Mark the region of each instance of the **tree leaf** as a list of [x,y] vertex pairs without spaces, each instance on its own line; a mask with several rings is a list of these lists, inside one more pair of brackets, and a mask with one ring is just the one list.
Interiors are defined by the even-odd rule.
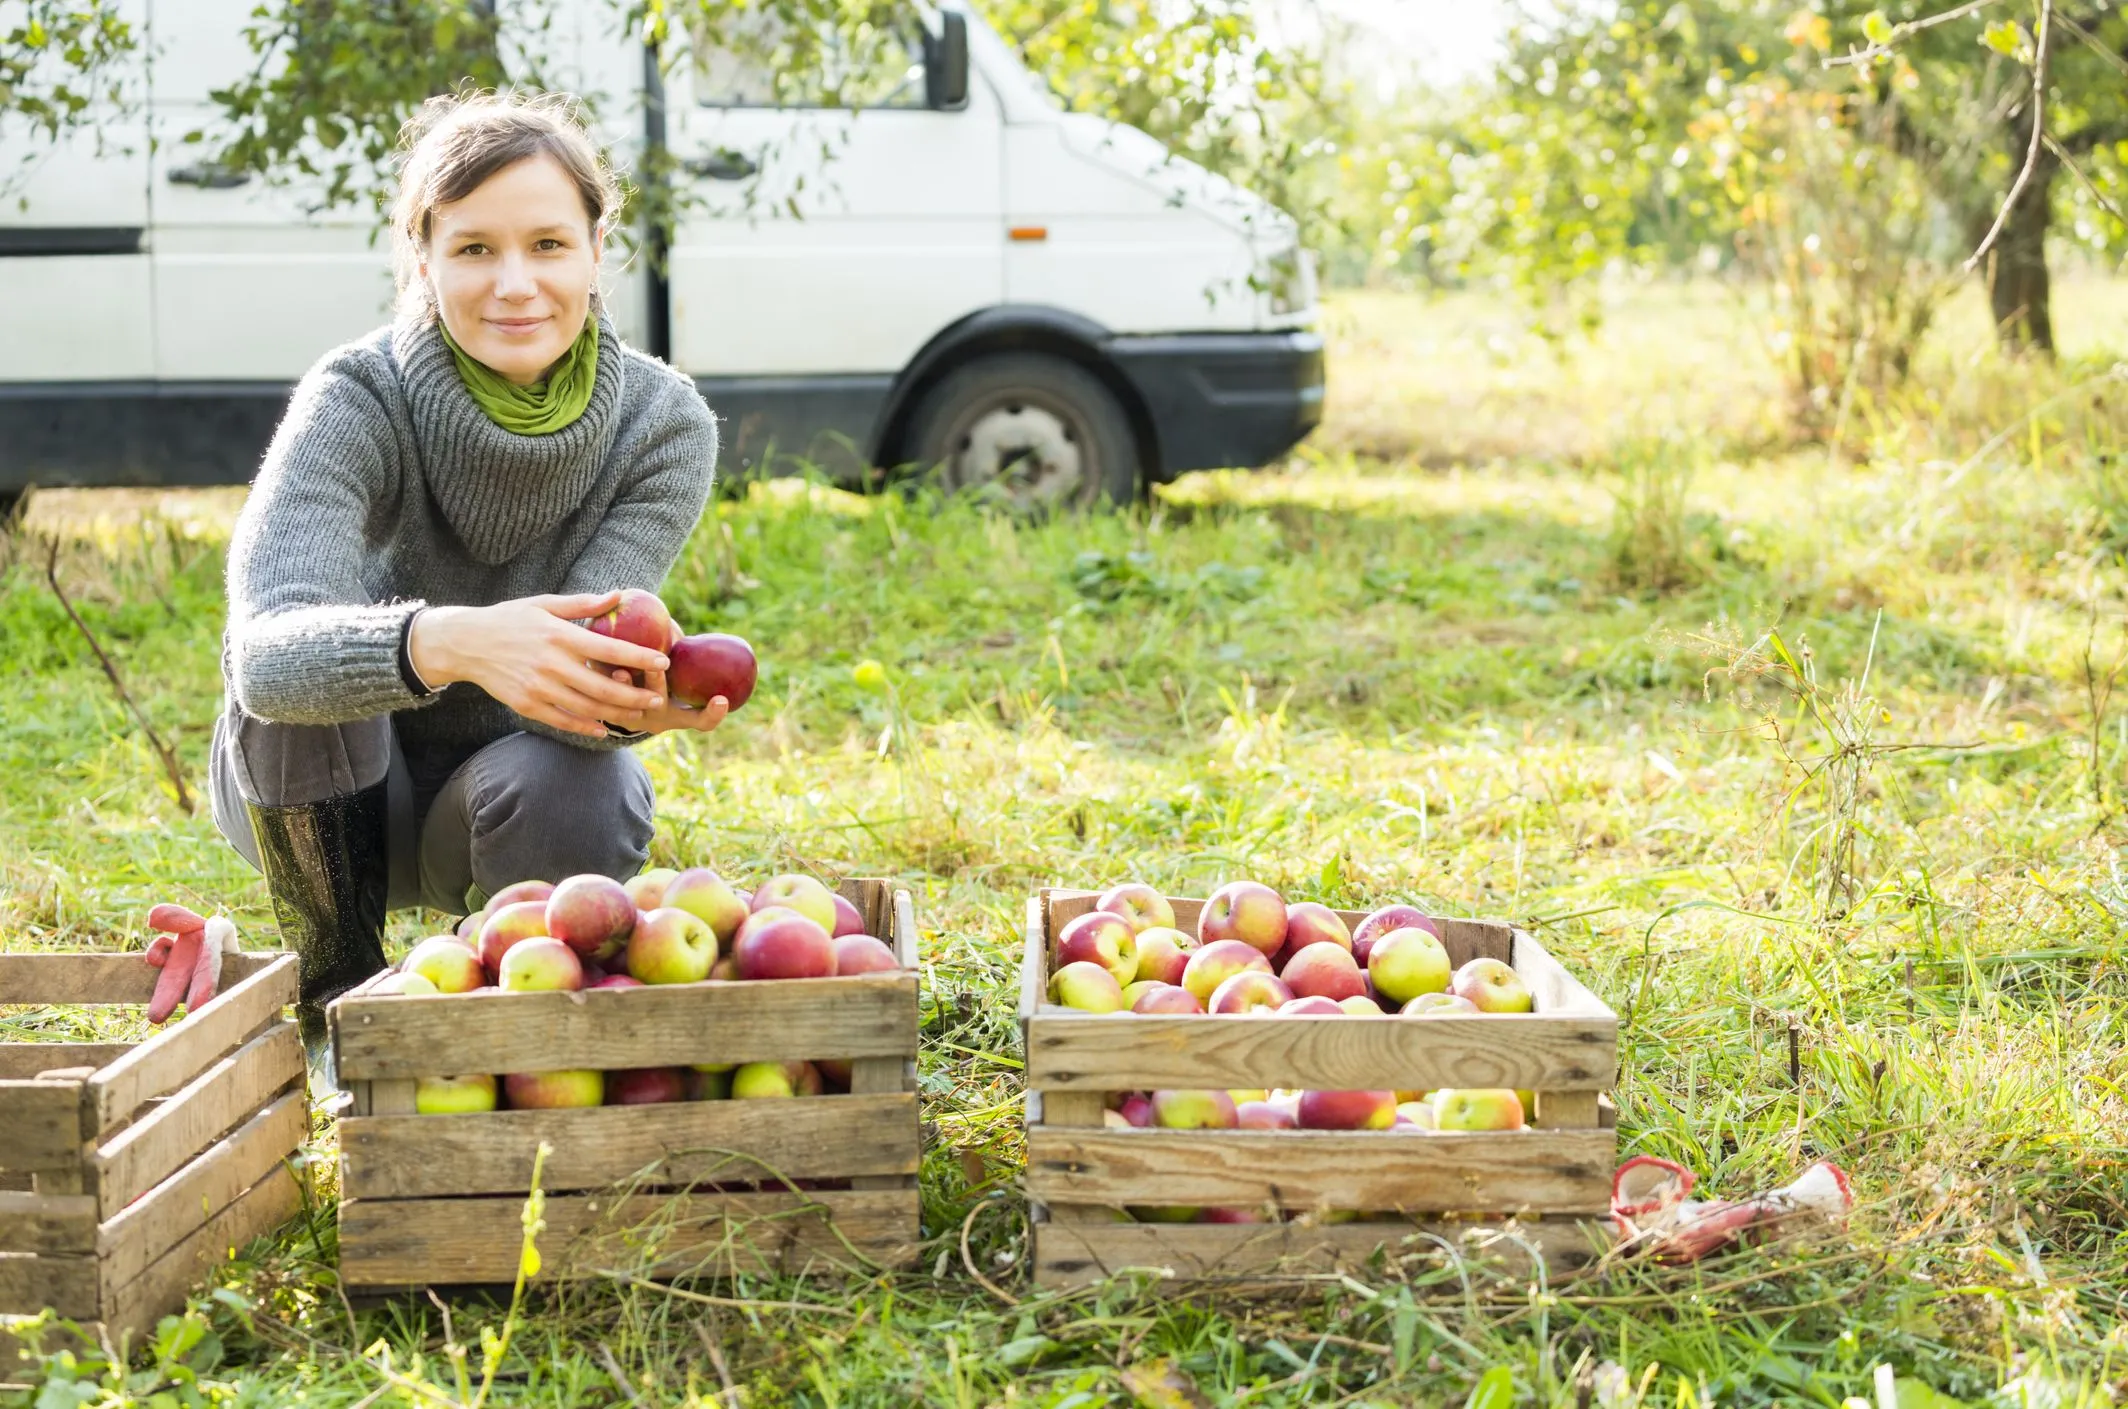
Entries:
[[1873,10],[1863,17],[1862,26],[1865,37],[1874,45],[1889,45],[1894,40],[1894,28],[1882,10]]
[[2008,19],[1989,23],[1981,34],[1981,42],[1991,49],[2008,57],[2017,57],[2021,47],[2022,35],[2016,23]]

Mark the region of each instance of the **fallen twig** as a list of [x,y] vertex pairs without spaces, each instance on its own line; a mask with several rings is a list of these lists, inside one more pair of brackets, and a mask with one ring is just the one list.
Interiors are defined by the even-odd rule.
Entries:
[[177,802],[189,814],[195,811],[191,794],[184,781],[182,768],[173,750],[164,742],[127,688],[117,668],[62,589],[56,570],[59,542],[56,537],[49,540],[46,576],[51,589],[74,625],[88,643],[117,694],[145,734],[149,743],[160,759],[173,787]]

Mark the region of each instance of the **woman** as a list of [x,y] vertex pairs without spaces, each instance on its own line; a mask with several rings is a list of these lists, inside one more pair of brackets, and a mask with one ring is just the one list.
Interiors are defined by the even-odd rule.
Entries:
[[603,239],[619,203],[614,179],[568,109],[552,99],[437,99],[410,128],[392,227],[401,304],[394,324],[328,354],[299,382],[235,528],[228,565],[223,704],[211,755],[213,814],[222,833],[267,879],[284,939],[299,953],[304,1040],[325,1082],[323,1004],[382,968],[385,912],[414,904],[462,912],[513,881],[594,871],[625,879],[642,866],[652,837],[653,793],[645,769],[623,746],[666,730],[717,728],[726,702],[691,711],[664,698],[663,653],[596,634],[577,623],[610,609],[622,587],[656,590],[698,519],[710,491],[718,439],[714,419],[688,378],[620,342],[596,295]]

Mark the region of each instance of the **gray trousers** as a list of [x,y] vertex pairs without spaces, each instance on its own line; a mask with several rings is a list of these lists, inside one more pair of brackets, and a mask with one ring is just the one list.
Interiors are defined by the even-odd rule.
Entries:
[[261,867],[246,805],[300,806],[387,782],[390,871],[388,909],[422,905],[456,915],[483,907],[488,896],[515,881],[597,873],[624,880],[642,869],[653,832],[654,794],[646,769],[629,750],[593,751],[534,734],[512,733],[460,759],[409,761],[390,715],[337,725],[291,725],[250,719],[228,708],[214,727],[210,769],[212,813],[219,831],[254,868]]

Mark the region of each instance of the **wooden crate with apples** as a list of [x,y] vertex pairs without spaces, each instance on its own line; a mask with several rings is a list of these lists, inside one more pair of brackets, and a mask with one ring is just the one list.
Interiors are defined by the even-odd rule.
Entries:
[[[1136,1269],[1191,1282],[1252,1281],[1360,1270],[1374,1259],[1437,1258],[1450,1248],[1475,1263],[1526,1266],[1534,1255],[1556,1269],[1584,1263],[1602,1251],[1616,1147],[1607,1090],[1618,1072],[1617,1016],[1524,931],[1503,922],[1439,919],[1440,939],[1455,966],[1486,956],[1510,965],[1532,994],[1532,1011],[1421,1018],[1391,1014],[1312,1017],[1079,1011],[1050,999],[1059,932],[1098,904],[1095,892],[1048,888],[1029,901],[1020,1004],[1028,1090],[1026,1187],[1032,1203],[1033,1277],[1043,1287],[1071,1286]],[[1517,1088],[1536,1092],[1528,1129],[1485,1131],[1133,1128],[1108,1110],[1116,1093],[1206,1090],[1425,1091],[1443,1088]],[[1204,901],[1169,897],[1178,929],[1195,935]],[[1201,1221],[1184,1211],[1210,1208],[1259,1221]],[[1362,914],[1337,912],[1354,929]]]
[[[230,953],[222,961],[220,995],[139,1042],[0,1041],[0,1384],[17,1378],[21,1348],[7,1331],[11,1320],[49,1309],[95,1338],[140,1340],[230,1253],[294,1215],[302,1197],[289,1161],[309,1132],[303,1058],[294,1023],[283,1013],[297,995],[297,960],[290,954]],[[160,975],[137,954],[0,954],[0,1006],[147,1005]]]
[[[545,1227],[536,1240],[539,1279],[620,1276],[662,1280],[758,1271],[831,1275],[909,1265],[919,1245],[918,986],[914,913],[909,892],[877,879],[845,881],[840,892],[899,959],[899,970],[849,976],[758,981],[721,980],[581,991],[377,995],[382,976],[340,998],[329,1010],[339,1073],[353,1100],[341,1123],[341,1278],[351,1290],[373,1294],[422,1286],[511,1283],[519,1271],[526,1203],[537,1169]],[[417,1114],[418,1081],[468,1072],[620,1072],[718,1063],[848,1062],[848,1092],[783,1099],[678,1100],[665,1103]]]

